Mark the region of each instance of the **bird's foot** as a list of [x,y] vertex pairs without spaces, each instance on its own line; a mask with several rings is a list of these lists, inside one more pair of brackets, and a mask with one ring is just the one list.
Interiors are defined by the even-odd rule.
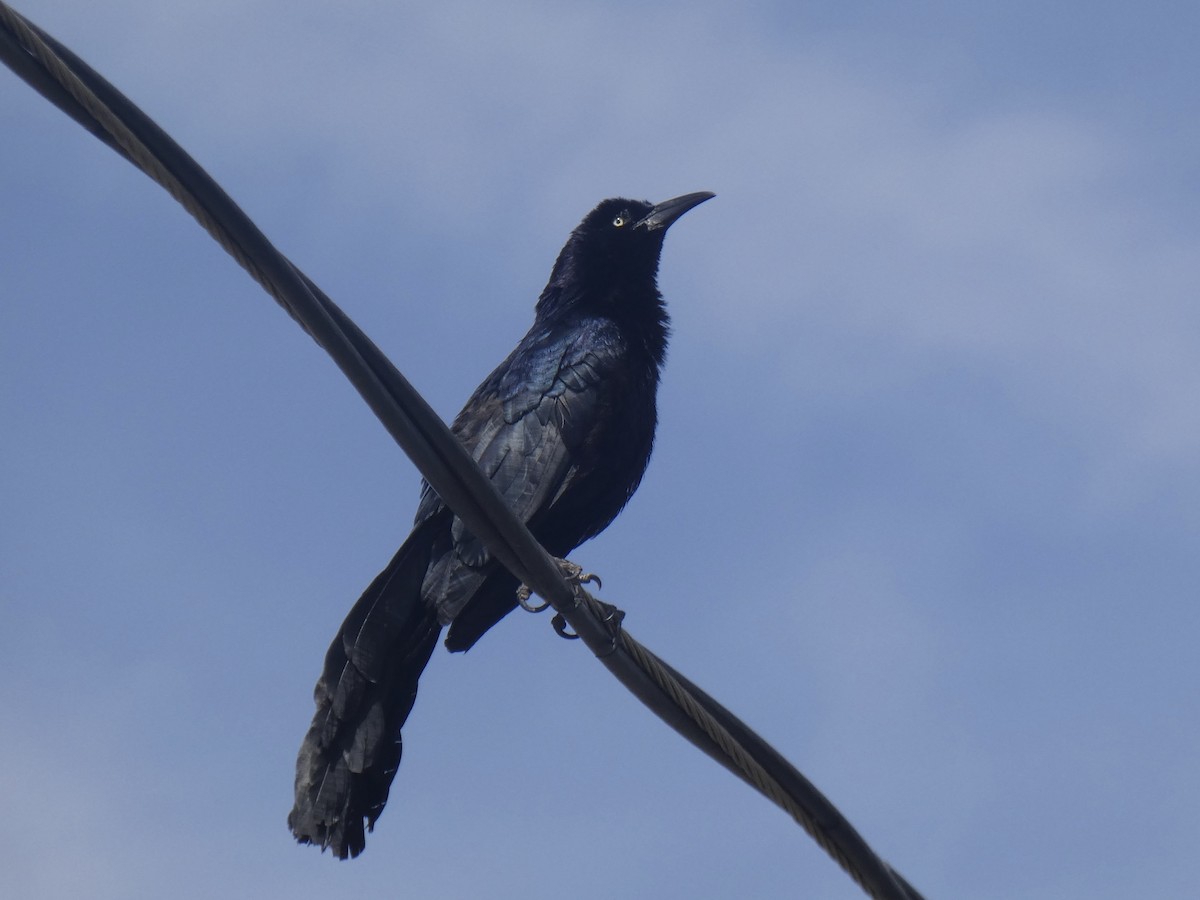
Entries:
[[[586,584],[594,584],[602,588],[601,578],[594,573],[585,572],[582,567],[568,560],[555,558],[566,581],[574,587],[581,587]],[[590,597],[582,598],[576,595],[577,602],[590,602],[593,606],[593,610],[600,613],[602,619],[615,634],[619,629],[625,612],[616,607]],[[550,605],[547,601],[540,604],[531,603],[532,591],[527,585],[521,584],[516,591],[517,602],[524,609],[531,612],[542,612]],[[566,619],[561,613],[556,613],[552,620],[553,629],[564,639],[578,639],[579,635],[569,631]]]
[[[600,577],[594,573],[585,572],[581,566],[566,559],[555,558],[565,579],[574,586],[580,586],[594,583],[598,588],[602,588],[602,582]],[[526,584],[521,584],[516,591],[517,602],[525,610],[533,613],[544,611],[550,604],[546,602],[535,604],[530,602],[533,595],[532,591]],[[556,630],[559,630],[559,625],[555,624]],[[561,626],[565,630],[565,621]],[[555,619],[562,619],[559,615]],[[564,634],[560,629],[559,633]]]
[[580,586],[594,583],[598,588],[602,588],[601,578],[595,573],[584,572],[582,567],[566,559],[555,559],[566,580],[573,585]]
[[572,640],[579,639],[579,635],[569,631],[565,617],[560,612],[552,618],[552,626],[557,634],[564,639]]
[[[617,607],[594,598],[588,598],[593,613],[599,616],[601,620],[613,635],[618,633],[625,615],[624,611]],[[567,623],[565,617],[559,612],[552,618],[552,625],[557,634],[566,639],[578,639],[579,635],[567,630]]]
[[532,595],[532,590],[523,583],[516,589],[516,595],[517,603],[525,610],[532,613],[538,613],[543,611],[551,605],[547,602],[543,602],[539,604],[535,604],[531,602]]

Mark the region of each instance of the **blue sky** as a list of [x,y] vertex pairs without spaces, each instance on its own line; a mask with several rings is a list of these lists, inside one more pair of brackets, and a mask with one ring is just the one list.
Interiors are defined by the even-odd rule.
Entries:
[[[196,156],[277,243],[354,317],[447,418],[528,327],[534,302],[566,233],[602,197],[718,193],[670,232],[659,278],[675,322],[655,457],[638,495],[610,531],[578,551],[636,635],[758,729],[824,790],[885,857],[932,898],[1185,897],[1199,890],[1200,628],[1200,225],[1199,14],[1193,4],[762,4],[501,4],[28,2],[18,7],[104,73]],[[163,192],[8,74],[0,73],[0,418],[0,698],[6,721],[0,749],[0,894],[44,898],[264,897],[858,897],[858,889],[786,817],[652,719],[580,647],[555,638],[546,619],[514,614],[468,655],[436,654],[406,733],[405,764],[365,856],[346,864],[293,844],[285,827],[294,762],[323,653],[344,613],[408,531],[418,476],[330,362]]]

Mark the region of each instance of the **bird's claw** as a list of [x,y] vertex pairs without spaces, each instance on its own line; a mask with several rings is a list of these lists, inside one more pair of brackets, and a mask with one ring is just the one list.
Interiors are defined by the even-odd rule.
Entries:
[[602,588],[601,577],[594,573],[586,572],[577,564],[565,559],[557,559],[559,566],[566,580],[574,585],[580,586],[594,583],[598,588]]
[[[587,584],[595,584],[598,588],[602,588],[602,582],[600,577],[594,573],[585,572],[581,566],[568,560],[555,558],[565,579],[574,586],[581,586]],[[521,608],[529,612],[535,613],[542,612],[550,606],[549,602],[535,603],[530,602],[534,592],[527,584],[521,584],[516,591],[516,599]]]
[[525,610],[532,613],[538,613],[543,611],[551,605],[546,601],[539,604],[531,603],[532,591],[527,585],[521,584],[516,591],[516,595],[517,603]]
[[[601,578],[594,573],[585,572],[580,566],[568,560],[555,558],[565,579],[576,588],[586,584],[594,584],[602,588]],[[590,597],[581,599],[577,597],[577,602],[589,602],[599,607],[603,620],[614,633],[619,631],[624,614],[619,608]],[[536,604],[531,602],[532,591],[526,584],[521,584],[516,591],[516,602],[524,609],[530,612],[542,612],[551,605],[547,602]],[[574,640],[579,638],[578,634],[568,630],[568,623],[562,613],[556,613],[552,619],[552,625],[556,633],[565,639]]]
[[[591,598],[592,612],[600,614],[601,620],[614,635],[619,631],[625,615],[624,611],[613,605]],[[572,640],[580,638],[578,634],[567,630],[567,623],[565,617],[559,612],[552,620],[552,625],[555,631],[563,638]]]
[[567,624],[566,620],[560,612],[552,618],[552,626],[558,635],[564,639],[573,640],[579,639],[579,635],[567,630]]

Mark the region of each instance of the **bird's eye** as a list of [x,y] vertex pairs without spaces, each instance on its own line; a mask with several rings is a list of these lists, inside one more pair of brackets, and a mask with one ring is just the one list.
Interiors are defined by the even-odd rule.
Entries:
[[628,222],[627,214],[623,213],[618,215],[613,221],[613,226],[619,228],[624,226]]

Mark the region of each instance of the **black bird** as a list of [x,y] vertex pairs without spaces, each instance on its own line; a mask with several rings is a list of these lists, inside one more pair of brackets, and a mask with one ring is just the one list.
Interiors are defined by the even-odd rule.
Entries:
[[[615,198],[601,202],[570,235],[538,300],[532,329],[468,400],[451,428],[511,507],[552,555],[562,557],[603,530],[626,504],[641,481],[651,453],[656,423],[656,392],[668,340],[668,316],[655,280],[665,231],[678,217],[714,195],[699,191],[657,204]],[[400,731],[413,706],[419,680],[445,624],[449,651],[464,651],[516,606],[517,579],[498,563],[424,482],[412,533],[351,610],[328,651],[315,692],[317,711],[298,755],[294,807],[287,821],[298,841],[328,847],[341,859],[358,855],[385,804],[402,751]]]

